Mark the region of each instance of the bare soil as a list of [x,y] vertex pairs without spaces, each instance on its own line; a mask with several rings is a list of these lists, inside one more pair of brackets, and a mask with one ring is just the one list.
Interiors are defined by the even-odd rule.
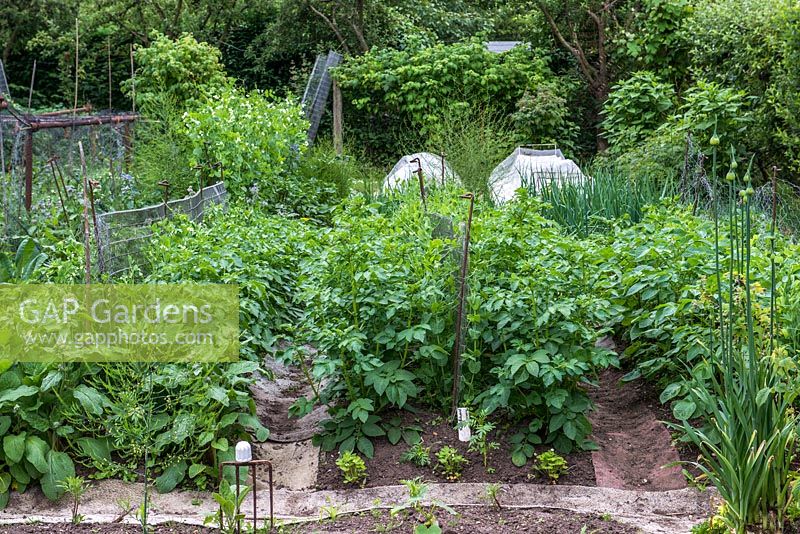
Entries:
[[[635,528],[593,515],[556,510],[521,509],[499,509],[487,507],[457,508],[458,516],[453,516],[442,510],[436,513],[443,534],[465,532],[503,534],[514,533],[547,534],[561,533],[568,534],[584,532],[601,534],[632,534],[638,532]],[[289,527],[284,527],[286,532],[299,533],[338,533],[391,532],[403,533],[410,532],[420,522],[415,513],[402,513],[393,518],[385,509],[359,514],[340,517],[333,522],[327,520]]]
[[[401,456],[409,447],[402,441],[394,446],[384,437],[372,439],[375,449],[373,459],[365,459],[368,475],[366,487],[372,487],[398,484],[400,480],[418,477],[431,482],[451,482],[435,470],[436,462],[435,454],[444,446],[454,447],[469,461],[458,482],[492,482],[550,484],[549,480],[532,469],[530,461],[527,466],[517,467],[511,461],[511,446],[508,439],[515,433],[512,428],[507,431],[497,431],[489,440],[499,443],[499,448],[490,452],[488,465],[495,472],[489,472],[484,468],[482,456],[478,453],[468,451],[468,444],[458,441],[457,432],[448,421],[434,414],[421,412],[415,415],[408,412],[397,413],[404,420],[404,424],[416,424],[423,428],[422,440],[425,447],[430,447],[431,466],[419,467],[411,463],[400,463]],[[591,452],[580,451],[565,455],[570,470],[558,480],[558,484],[595,486],[595,479]],[[349,487],[344,484],[335,462],[338,457],[338,451],[321,452],[316,486],[321,489],[343,489]],[[540,446],[538,453],[549,449],[545,446]]]
[[597,486],[621,489],[636,489],[650,491],[661,491],[686,488],[686,482],[679,465],[675,465],[680,459],[677,450],[673,447],[671,434],[657,416],[652,404],[652,396],[648,394],[649,388],[642,379],[624,383],[620,381],[624,375],[624,371],[609,369],[600,376],[599,387],[588,390],[596,409],[588,415],[593,425],[593,439],[601,448],[592,454]]

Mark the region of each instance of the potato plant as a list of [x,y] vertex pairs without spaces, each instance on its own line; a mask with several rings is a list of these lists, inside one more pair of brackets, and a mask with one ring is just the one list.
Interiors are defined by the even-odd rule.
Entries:
[[[374,449],[370,439],[387,433],[382,414],[413,402],[444,412],[449,405],[452,380],[450,353],[454,341],[453,322],[458,241],[431,237],[434,225],[414,198],[410,197],[373,204],[360,199],[350,202],[334,220],[334,228],[324,236],[321,254],[305,266],[301,282],[306,309],[299,335],[319,349],[312,376],[325,386],[314,401],[329,404],[332,419],[326,432],[316,440],[326,449],[357,450],[370,457]],[[551,443],[562,451],[589,446],[588,397],[577,384],[617,361],[611,352],[594,346],[606,301],[582,295],[581,287],[593,263],[581,244],[567,237],[538,213],[540,206],[535,199],[525,198],[507,212],[480,207],[474,223],[474,243],[469,283],[466,346],[463,368],[463,400],[490,413],[497,412],[509,420],[533,422],[527,427],[537,442]],[[433,201],[438,211],[457,217],[457,207],[444,192]],[[312,403],[300,401],[297,412],[309,409]]]

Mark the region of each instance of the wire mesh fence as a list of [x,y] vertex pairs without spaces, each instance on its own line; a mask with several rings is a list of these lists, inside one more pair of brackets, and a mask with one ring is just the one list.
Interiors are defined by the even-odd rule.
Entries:
[[102,271],[112,279],[133,272],[144,273],[146,269],[146,259],[143,253],[145,247],[153,235],[153,224],[165,218],[178,214],[183,214],[193,221],[200,221],[210,205],[226,205],[228,196],[225,185],[221,182],[207,187],[192,195],[184,198],[142,208],[102,213],[97,216],[97,258]]
[[329,71],[341,63],[343,56],[331,50],[327,55],[320,54],[317,58],[303,96],[302,105],[306,118],[310,123],[308,138],[309,143],[313,143],[325,110],[332,84],[332,79]]
[[2,190],[3,236],[8,238],[20,232],[33,221],[49,219],[58,213],[67,213],[70,208],[83,203],[83,190],[79,146],[83,146],[87,177],[95,186],[95,198],[98,210],[108,210],[134,202],[136,191],[131,178],[127,173],[130,163],[133,125],[136,115],[109,111],[89,114],[90,107],[35,115],[20,112],[11,107],[0,111],[0,185]]

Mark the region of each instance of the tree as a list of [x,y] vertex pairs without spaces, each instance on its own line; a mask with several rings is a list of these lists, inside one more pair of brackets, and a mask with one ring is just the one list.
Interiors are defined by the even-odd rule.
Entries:
[[356,40],[358,49],[362,53],[366,53],[370,48],[365,36],[365,0],[307,0],[308,8],[327,25],[335,35],[345,52],[349,54],[351,51],[345,29],[340,25],[340,21],[345,21]]
[[[535,0],[558,44],[571,54],[588,85],[590,93],[594,101],[597,115],[594,119],[599,119],[599,111],[608,97],[612,79],[610,47],[614,45],[610,35],[620,24],[615,13],[625,4],[624,0],[593,0],[577,3],[570,1],[551,3],[541,0]],[[597,138],[597,148],[599,152],[607,149],[608,144],[601,132]],[[560,8],[561,12],[555,12],[553,8]]]

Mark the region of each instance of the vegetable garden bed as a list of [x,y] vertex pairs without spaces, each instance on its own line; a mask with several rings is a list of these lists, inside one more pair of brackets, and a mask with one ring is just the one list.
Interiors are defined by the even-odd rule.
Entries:
[[[369,487],[391,485],[400,480],[421,477],[425,480],[436,482],[451,482],[437,467],[436,453],[446,446],[454,448],[468,460],[458,481],[463,482],[487,482],[549,484],[551,480],[544,474],[533,469],[530,464],[520,467],[512,463],[510,439],[517,429],[499,430],[489,435],[488,440],[498,443],[497,449],[488,452],[488,469],[484,467],[482,455],[478,452],[469,450],[469,444],[458,440],[457,432],[451,423],[440,416],[427,412],[412,413],[401,412],[387,419],[398,418],[406,428],[419,429],[422,449],[428,449],[430,464],[426,466],[419,466],[410,461],[402,461],[403,454],[411,448],[402,440],[393,446],[385,436],[374,440],[374,456],[365,460],[368,475],[365,486]],[[567,472],[559,477],[558,484],[595,486],[595,477],[590,451],[576,451],[564,456],[569,466]],[[341,473],[335,464],[339,452],[323,452],[320,456],[317,484],[322,489],[339,489],[348,487],[342,480]],[[537,454],[549,451],[548,446],[538,445]]]

